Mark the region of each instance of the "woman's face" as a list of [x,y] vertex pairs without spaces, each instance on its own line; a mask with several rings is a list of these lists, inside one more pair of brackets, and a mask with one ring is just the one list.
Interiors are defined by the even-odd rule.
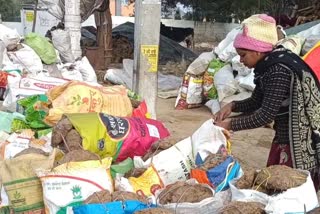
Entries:
[[246,67],[251,68],[255,68],[256,64],[263,58],[264,54],[265,53],[262,53],[254,51],[243,49],[236,49],[236,50],[240,57],[240,62],[243,63]]

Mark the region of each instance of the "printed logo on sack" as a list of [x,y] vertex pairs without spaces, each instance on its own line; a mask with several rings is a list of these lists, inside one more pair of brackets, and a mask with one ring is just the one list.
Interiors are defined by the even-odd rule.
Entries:
[[20,204],[24,205],[26,203],[26,199],[24,198],[22,198],[22,196],[20,192],[16,191],[15,191],[13,195],[14,200],[11,201],[11,203],[15,205]]
[[103,151],[105,147],[105,140],[104,139],[100,139],[99,141],[98,139],[98,146],[97,144],[98,150]]
[[124,118],[117,117],[101,113],[99,115],[101,120],[106,127],[108,135],[113,139],[117,140],[121,140],[125,138],[129,130],[129,121]]
[[81,199],[82,198],[81,187],[77,185],[76,185],[74,186],[73,186],[71,190],[73,195],[73,199]]

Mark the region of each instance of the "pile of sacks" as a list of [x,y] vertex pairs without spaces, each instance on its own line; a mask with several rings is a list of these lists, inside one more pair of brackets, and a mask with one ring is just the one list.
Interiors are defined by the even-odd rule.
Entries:
[[[250,97],[255,87],[253,69],[246,68],[240,61],[240,57],[233,46],[234,39],[241,29],[240,26],[230,31],[224,40],[220,42],[213,52],[202,53],[195,61],[190,64],[183,78],[177,100],[175,105],[176,109],[182,109],[198,107],[205,103],[214,115],[217,112],[226,104],[233,101],[242,100]],[[286,35],[283,30],[283,38],[280,38],[277,45],[281,45],[286,48],[299,55],[303,56],[303,58],[315,72],[318,76],[320,81],[320,65],[316,58],[319,58],[320,42],[320,23],[304,31],[300,32],[295,35]]]
[[[6,213],[34,212],[59,213],[107,213],[115,214],[147,213],[151,214],[166,213],[253,213],[287,213],[309,211],[318,207],[318,199],[309,172],[296,170],[283,166],[274,166],[262,169],[243,172],[237,160],[231,155],[229,139],[229,134],[224,130],[214,125],[211,119],[207,121],[189,137],[177,143],[167,138],[169,133],[159,122],[140,117],[125,118],[102,114],[66,114],[53,128],[52,132],[38,138],[30,129],[10,134],[1,131],[0,140],[1,153],[11,151],[10,156],[1,157],[0,166],[1,196],[0,211]],[[90,130],[90,125],[97,128]]]
[[[89,83],[97,83],[97,78],[94,70],[86,57],[75,59],[71,51],[70,35],[66,30],[58,29],[51,31],[52,40],[35,33],[29,33],[24,38],[19,35],[16,30],[11,29],[0,23],[0,76],[1,100],[5,99],[4,106],[9,107],[15,106],[15,96],[18,96],[15,92],[8,96],[7,94],[11,89],[14,91],[18,90],[20,94],[26,95],[30,95],[30,90],[46,91],[54,86],[59,85],[71,80],[85,81]],[[3,92],[7,89],[6,93]],[[23,78],[29,78],[26,80]]]

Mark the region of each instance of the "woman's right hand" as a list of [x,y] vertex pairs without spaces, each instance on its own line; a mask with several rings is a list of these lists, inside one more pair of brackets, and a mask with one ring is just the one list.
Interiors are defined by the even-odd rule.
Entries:
[[216,122],[220,122],[224,120],[225,118],[229,117],[232,112],[233,107],[234,103],[232,102],[226,105],[218,112],[214,115],[213,116],[214,121]]

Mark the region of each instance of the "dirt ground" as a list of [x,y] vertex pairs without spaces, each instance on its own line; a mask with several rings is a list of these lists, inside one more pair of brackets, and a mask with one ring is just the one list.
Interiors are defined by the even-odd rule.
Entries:
[[[235,157],[239,159],[241,165],[244,169],[252,167],[256,169],[264,167],[266,163],[274,133],[273,129],[265,128],[258,128],[260,129],[249,130],[232,133],[231,144],[232,142],[232,152]],[[171,138],[177,141],[177,142],[189,136],[202,125],[202,123],[211,118],[211,113],[208,108],[204,106],[199,108],[184,110],[174,110],[175,99],[164,99],[158,98],[157,109],[157,119],[165,123],[166,127],[170,130]]]

